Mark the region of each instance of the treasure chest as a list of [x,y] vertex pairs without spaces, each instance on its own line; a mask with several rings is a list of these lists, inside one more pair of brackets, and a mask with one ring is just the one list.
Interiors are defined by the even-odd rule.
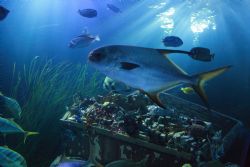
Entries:
[[[115,98],[100,97],[89,105],[86,105],[86,101],[91,101],[86,99],[81,102],[83,107],[79,104],[73,109],[81,112],[82,115],[78,118],[70,111],[61,119],[62,123],[62,128],[74,133],[74,138],[66,144],[64,153],[68,156],[79,157],[86,160],[89,160],[98,166],[105,165],[114,161],[124,159],[132,160],[135,162],[146,162],[144,166],[155,167],[160,166],[179,167],[185,164],[189,164],[193,166],[204,166],[207,162],[218,159],[227,151],[238,134],[237,133],[242,126],[241,122],[233,118],[215,111],[210,111],[206,108],[202,106],[169,94],[162,94],[161,99],[168,108],[165,110],[161,109],[151,103],[142,95],[132,95],[132,97],[119,97],[124,99],[115,100]],[[126,104],[132,106],[134,101],[134,105],[142,104],[139,108],[143,112],[133,111],[138,115],[128,115],[131,120],[126,117],[121,118],[122,123],[118,124],[117,118],[119,114],[114,115],[110,114],[115,108],[112,108],[111,103],[115,106],[117,111],[121,108],[126,108]],[[107,107],[110,107],[109,116],[104,115],[98,116],[98,114],[90,116],[89,112],[107,112]],[[129,112],[130,108],[122,112]],[[117,103],[122,101],[122,104]],[[149,111],[154,113],[149,114]]]

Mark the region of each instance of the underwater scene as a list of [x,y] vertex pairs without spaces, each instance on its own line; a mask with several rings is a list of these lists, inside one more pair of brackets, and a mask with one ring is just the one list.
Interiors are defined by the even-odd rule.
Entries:
[[250,0],[245,0],[0,0],[0,167],[250,167],[250,29]]

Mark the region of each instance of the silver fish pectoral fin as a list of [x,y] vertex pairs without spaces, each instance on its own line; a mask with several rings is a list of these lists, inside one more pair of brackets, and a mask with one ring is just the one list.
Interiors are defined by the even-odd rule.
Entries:
[[126,62],[120,62],[120,66],[121,64],[120,68],[124,70],[132,70],[136,68],[140,67],[140,65],[134,63]]
[[147,95],[150,99],[160,107],[164,109],[166,109],[166,108],[163,104],[159,97],[160,93],[161,92],[152,92],[150,93],[143,90],[139,90],[142,92]]
[[177,86],[183,83],[183,81],[175,81],[167,84],[163,87],[161,89],[150,92],[147,92],[143,90],[139,90],[144,93],[155,103],[160,107],[164,109],[166,109],[166,108],[163,103],[160,99],[160,93],[161,93],[168,90],[172,89]]

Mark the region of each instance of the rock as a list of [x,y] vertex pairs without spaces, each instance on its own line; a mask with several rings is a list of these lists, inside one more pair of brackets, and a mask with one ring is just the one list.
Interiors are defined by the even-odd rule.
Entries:
[[178,132],[174,133],[173,138],[177,140],[178,140],[182,137],[181,136],[185,134],[185,131],[180,131],[182,132]]
[[164,132],[165,128],[165,125],[161,124],[158,124],[158,128],[157,128],[160,132]]
[[205,127],[201,125],[197,124],[192,124],[189,128],[189,132],[191,136],[195,138],[199,138],[206,137],[207,131]]
[[154,123],[153,122],[151,118],[146,118],[144,121],[144,122],[146,126],[150,126]]
[[163,116],[159,116],[158,121],[157,120],[158,124],[165,124],[166,122],[165,118]]

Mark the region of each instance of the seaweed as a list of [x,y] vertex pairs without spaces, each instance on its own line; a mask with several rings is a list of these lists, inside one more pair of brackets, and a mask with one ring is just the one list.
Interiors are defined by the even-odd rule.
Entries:
[[24,65],[22,70],[17,73],[14,64],[13,69],[13,75],[12,82],[16,82],[11,84],[12,87],[11,96],[22,102],[22,110],[23,110],[19,124],[25,129],[34,131],[38,131],[40,135],[32,139],[29,139],[26,145],[20,144],[16,147],[25,157],[30,167],[31,166],[49,166],[49,164],[56,155],[60,149],[60,119],[66,111],[65,107],[72,102],[72,98],[75,93],[76,92],[80,93],[82,97],[87,97],[94,96],[101,93],[101,86],[100,79],[101,77],[98,72],[91,72],[86,64],[75,64],[64,62],[56,62],[51,59],[47,60],[47,59],[42,60],[41,58],[35,57],[28,65]]

